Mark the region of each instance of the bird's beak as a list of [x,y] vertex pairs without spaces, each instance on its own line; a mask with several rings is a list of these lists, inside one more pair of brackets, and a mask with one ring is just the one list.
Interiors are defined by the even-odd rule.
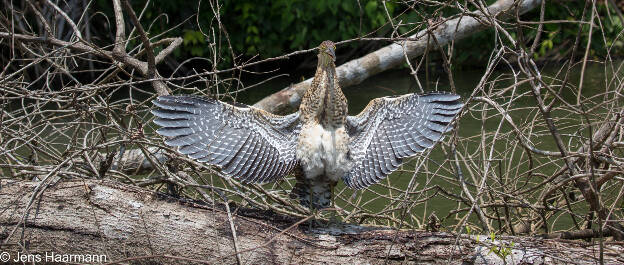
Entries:
[[332,58],[334,62],[336,58],[335,51],[335,47],[329,47],[327,48],[327,52]]

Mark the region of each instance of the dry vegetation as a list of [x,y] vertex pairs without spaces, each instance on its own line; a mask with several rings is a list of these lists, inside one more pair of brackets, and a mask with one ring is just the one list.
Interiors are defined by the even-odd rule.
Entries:
[[[348,190],[338,191],[338,216],[345,222],[383,225],[393,227],[504,235],[530,234],[573,239],[594,238],[600,242],[624,239],[624,121],[622,63],[609,57],[589,62],[588,44],[577,38],[572,52],[554,76],[544,76],[532,56],[544,33],[541,21],[523,22],[521,13],[532,8],[544,8],[540,1],[522,1],[519,10],[508,0],[498,0],[488,12],[483,1],[465,2],[408,1],[406,7],[425,3],[456,11],[459,15],[447,18],[431,17],[426,22],[413,24],[388,18],[390,27],[408,27],[413,30],[403,36],[396,32],[386,38],[366,38],[342,41],[337,44],[355,41],[394,41],[396,46],[405,48],[397,60],[408,58],[408,67],[415,73],[427,67],[422,53],[441,52],[445,71],[453,89],[454,41],[487,26],[495,32],[496,49],[488,51],[490,58],[480,82],[464,100],[467,104],[457,128],[459,132],[447,137],[434,152],[443,152],[445,158],[439,166],[424,157],[415,158],[403,171],[403,177],[414,176],[407,185],[393,183],[392,177],[375,189],[354,193]],[[222,177],[216,169],[179,156],[154,133],[150,101],[158,95],[191,93],[229,99],[238,91],[255,88],[238,78],[248,67],[302,53],[313,54],[312,50],[295,51],[276,58],[238,62],[227,69],[219,69],[218,49],[228,49],[227,25],[220,24],[217,1],[208,1],[216,14],[213,27],[203,31],[213,50],[206,59],[215,67],[210,71],[161,76],[158,70],[182,42],[181,38],[165,38],[148,34],[151,21],[141,21],[141,10],[134,11],[126,0],[113,0],[116,15],[108,19],[117,33],[112,40],[92,39],[89,19],[99,11],[77,6],[79,1],[64,2],[27,0],[19,3],[4,1],[0,21],[1,71],[0,76],[0,164],[2,178],[37,181],[37,186],[28,206],[32,208],[49,185],[70,179],[109,179],[180,196],[201,200],[210,205],[234,200],[240,206],[271,210],[277,213],[306,218],[310,212],[288,198],[291,180],[263,186],[241,184],[235,180]],[[279,111],[290,104],[289,99],[306,88],[304,82],[266,98],[259,106]],[[599,64],[605,71],[604,85],[599,92],[582,84],[588,63]],[[592,34],[602,34],[602,18],[595,13],[595,3],[588,2],[583,19],[577,22],[580,32],[585,24],[591,24]],[[431,214],[433,206],[424,207],[432,197],[443,197],[456,205],[452,212]],[[462,123],[471,120],[483,128],[473,135],[462,134]],[[372,198],[386,200],[382,209],[367,206]],[[354,80],[380,70],[373,64]],[[538,35],[529,41],[521,33],[537,29]],[[581,70],[581,80],[571,78],[572,68]],[[351,84],[360,82],[346,78],[344,67],[341,82]],[[479,25],[451,24],[459,20],[466,24],[471,18]],[[495,69],[506,71],[506,75],[492,75]],[[492,16],[511,7],[506,15]],[[447,35],[449,28],[458,35]],[[390,55],[380,50],[379,57]]]

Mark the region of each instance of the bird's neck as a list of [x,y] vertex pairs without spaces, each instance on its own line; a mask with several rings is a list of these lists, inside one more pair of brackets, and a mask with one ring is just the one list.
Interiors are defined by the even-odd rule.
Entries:
[[347,108],[346,100],[339,86],[334,62],[332,57],[326,54],[320,54],[317,70],[311,85],[304,95],[300,106],[301,118],[304,123],[313,122],[322,124],[325,127],[338,127],[345,123]]
[[340,88],[336,84],[335,80],[336,76],[336,69],[334,59],[330,56],[326,54],[318,54],[318,62],[317,71],[315,75],[319,80],[320,87],[319,91],[316,91],[317,95],[321,97],[321,99],[329,97],[333,99],[337,91],[341,93]]
[[319,116],[321,124],[325,127],[338,127],[343,125],[346,117],[346,100],[338,84],[336,69],[333,58],[327,55],[319,55],[319,70],[321,71],[320,75],[324,79],[321,83],[323,88],[321,92],[321,96],[320,100],[322,101]]
[[318,54],[318,62],[317,69],[324,69],[328,70],[333,69],[335,72],[335,67],[334,58],[326,54]]

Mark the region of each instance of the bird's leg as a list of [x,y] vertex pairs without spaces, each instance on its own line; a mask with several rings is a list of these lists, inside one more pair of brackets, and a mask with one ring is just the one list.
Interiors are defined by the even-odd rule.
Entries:
[[334,189],[337,182],[335,182],[331,181],[330,184],[331,197],[330,198],[330,206],[332,209],[331,213],[330,214],[330,226],[334,225],[338,223],[338,221],[336,213],[337,209],[335,205],[335,196]]
[[309,230],[311,231],[313,228],[313,226],[316,221],[317,208],[314,204],[314,194],[313,190],[312,185],[308,185],[309,191],[309,205],[310,214],[312,217],[312,218],[309,223]]

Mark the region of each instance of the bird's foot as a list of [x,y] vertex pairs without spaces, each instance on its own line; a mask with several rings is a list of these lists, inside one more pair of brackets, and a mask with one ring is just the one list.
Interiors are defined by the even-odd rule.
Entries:
[[[341,221],[336,212],[339,209],[335,208],[324,208],[317,211],[309,221],[308,224],[308,231],[312,233],[319,234],[340,234],[339,230],[340,231],[344,225]],[[321,213],[326,211],[330,211],[328,219],[321,218]],[[326,217],[328,216],[324,215]]]
[[328,226],[336,226],[341,224],[340,220],[338,219],[337,212],[340,209],[336,208],[329,208],[326,210],[330,211],[330,214]]

